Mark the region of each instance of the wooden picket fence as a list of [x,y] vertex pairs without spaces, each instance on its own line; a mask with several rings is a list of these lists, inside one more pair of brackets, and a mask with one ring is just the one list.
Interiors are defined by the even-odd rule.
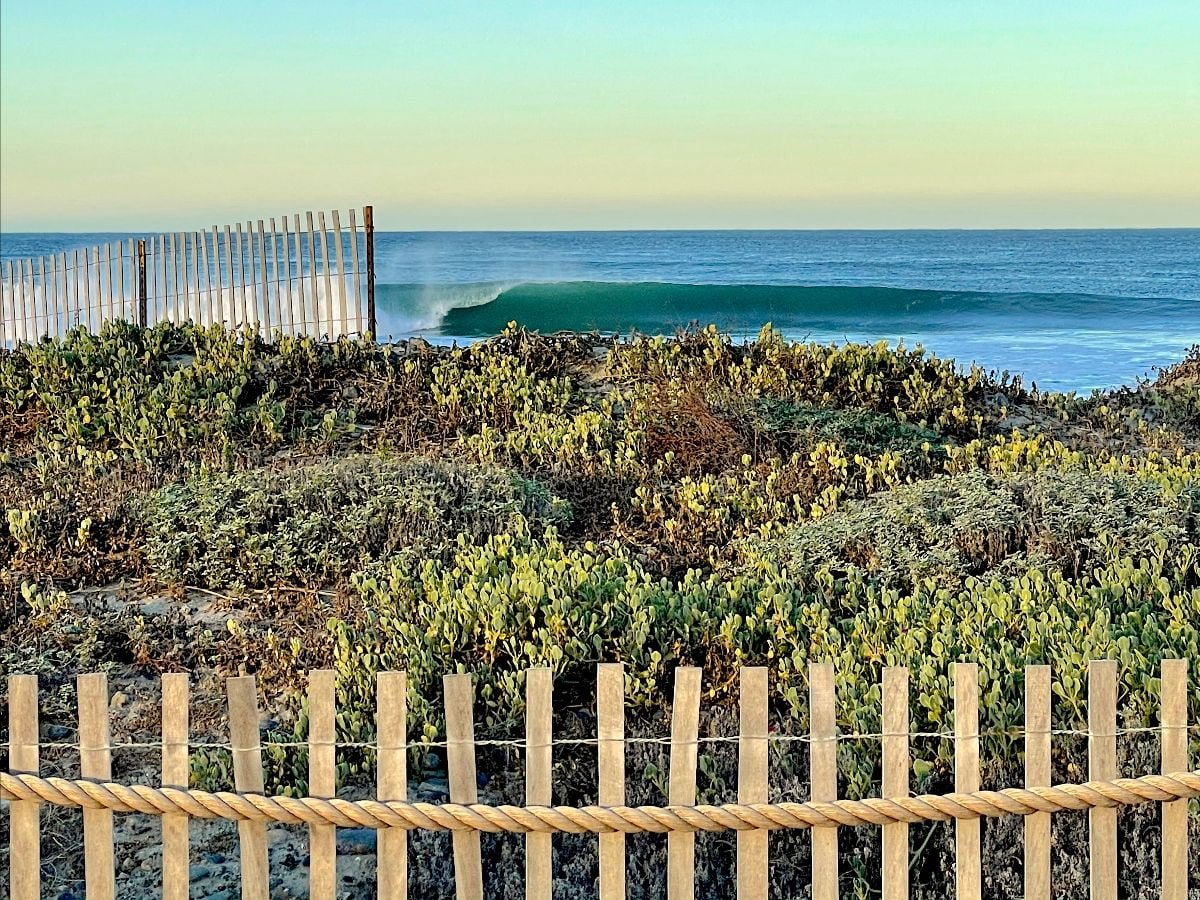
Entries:
[[263,219],[186,233],[182,232],[127,239],[36,258],[7,260],[0,275],[0,345],[9,347],[61,335],[79,326],[97,333],[104,322],[121,320],[149,326],[165,321],[223,325],[231,329],[251,329],[268,338],[281,334],[329,338],[375,332],[375,283],[373,208],[365,205],[360,212],[349,210],[345,229],[339,211],[306,214],[287,217]]
[[[26,900],[39,897],[39,803],[83,806],[86,890],[89,900],[114,897],[113,812],[161,813],[163,897],[186,899],[189,885],[189,815],[238,820],[243,898],[268,897],[267,822],[309,823],[311,897],[335,897],[337,824],[383,828],[378,835],[378,897],[405,898],[408,884],[407,828],[451,828],[457,898],[478,900],[484,896],[480,830],[526,834],[525,896],[549,900],[553,891],[552,831],[598,832],[600,898],[611,900],[626,897],[626,832],[667,831],[667,897],[682,900],[695,898],[695,830],[737,829],[736,896],[759,900],[768,896],[769,830],[812,826],[812,897],[831,900],[839,893],[838,825],[883,825],[882,898],[898,900],[909,897],[909,822],[955,819],[955,892],[963,900],[982,896],[980,815],[1024,814],[1025,897],[1051,898],[1050,814],[1061,809],[1089,809],[1091,898],[1113,900],[1117,897],[1118,805],[1149,800],[1161,802],[1161,897],[1185,900],[1188,888],[1187,797],[1200,795],[1200,773],[1188,770],[1188,662],[1179,659],[1162,662],[1160,725],[1162,765],[1163,776],[1117,779],[1117,667],[1114,661],[1091,662],[1088,680],[1089,784],[1050,787],[1052,734],[1050,666],[1025,668],[1025,788],[981,793],[977,665],[957,663],[953,671],[955,794],[912,798],[908,670],[888,667],[882,674],[882,733],[864,736],[837,733],[834,670],[830,663],[810,666],[810,749],[811,801],[768,805],[769,708],[767,669],[746,667],[740,674],[738,805],[696,806],[701,670],[684,666],[675,671],[670,748],[669,807],[625,808],[624,670],[621,664],[598,665],[596,692],[599,807],[552,808],[552,670],[530,669],[526,678],[526,807],[478,806],[471,676],[444,677],[449,805],[407,803],[407,758],[408,742],[406,673],[380,672],[377,684],[377,802],[336,800],[335,681],[332,671],[311,672],[309,684],[309,798],[265,798],[256,682],[252,675],[227,679],[230,738],[236,795],[189,791],[189,676],[175,673],[162,677],[162,788],[112,785],[108,687],[103,673],[78,676],[80,780],[39,779],[38,680],[25,674],[9,677],[9,772],[0,774],[3,795],[11,801],[11,897]],[[888,800],[838,801],[837,741],[855,737],[879,738],[882,743],[882,793]],[[1154,787],[1173,783],[1175,793]]]

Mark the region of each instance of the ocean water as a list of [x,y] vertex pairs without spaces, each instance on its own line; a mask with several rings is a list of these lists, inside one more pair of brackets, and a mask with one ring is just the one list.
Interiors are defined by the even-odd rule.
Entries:
[[[376,237],[378,331],[382,339],[420,335],[437,342],[474,340],[497,332],[510,320],[545,331],[564,329],[659,333],[712,322],[739,338],[752,337],[768,321],[790,338],[831,342],[883,340],[923,346],[941,356],[1020,374],[1046,388],[1081,391],[1129,383],[1175,361],[1200,340],[1200,229],[959,231],[379,232]],[[114,239],[117,235],[10,234],[0,235],[0,258],[37,255]]]

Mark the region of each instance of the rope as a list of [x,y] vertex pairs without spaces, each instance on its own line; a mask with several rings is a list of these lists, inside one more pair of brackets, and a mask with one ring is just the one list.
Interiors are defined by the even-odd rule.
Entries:
[[896,798],[797,803],[644,807],[530,807],[341,800],[198,791],[51,778],[0,771],[0,799],[45,802],[53,805],[151,814],[182,813],[195,818],[353,827],[517,833],[656,833],[877,825],[1073,811],[1185,799],[1200,796],[1200,771],[1064,785]]

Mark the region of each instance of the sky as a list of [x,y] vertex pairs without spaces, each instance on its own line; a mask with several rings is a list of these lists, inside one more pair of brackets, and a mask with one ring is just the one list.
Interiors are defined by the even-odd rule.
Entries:
[[307,209],[375,205],[378,227],[389,229],[1080,227],[1200,226],[1200,5],[1193,0],[1008,0],[984,4],[975,0],[738,0],[407,2],[278,0],[99,4],[91,0],[4,0],[0,7],[0,231],[188,228]]

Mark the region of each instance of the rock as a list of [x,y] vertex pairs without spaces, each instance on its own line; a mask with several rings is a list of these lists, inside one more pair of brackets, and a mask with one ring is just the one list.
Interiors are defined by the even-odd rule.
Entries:
[[448,798],[449,794],[447,786],[443,783],[431,782],[422,782],[417,786],[416,791],[418,797],[427,797],[436,800]]
[[224,855],[218,852],[214,852],[212,853],[206,854],[205,858],[207,862],[218,865],[223,863],[227,860]]
[[70,729],[63,726],[55,725],[48,725],[44,727],[45,736],[48,740],[57,741],[64,740],[70,737],[71,733]]
[[336,849],[338,854],[355,855],[376,853],[377,841],[376,830],[367,828],[354,828],[352,829],[339,829],[337,836]]
[[189,869],[189,880],[193,882],[206,878],[211,874],[211,869],[203,865],[192,865]]
[[208,895],[208,900],[233,900],[233,895],[231,891],[227,890],[222,890],[215,892]]

